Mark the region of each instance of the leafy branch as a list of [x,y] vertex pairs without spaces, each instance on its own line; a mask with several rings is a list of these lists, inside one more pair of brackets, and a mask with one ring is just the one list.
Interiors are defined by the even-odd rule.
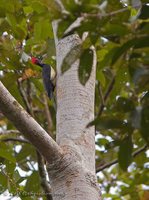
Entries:
[[127,7],[125,8],[124,8],[108,13],[103,13],[105,14],[99,13],[82,13],[82,16],[85,18],[90,18],[91,17],[101,19],[104,17],[109,17],[114,16],[120,13],[126,12],[127,11],[131,9]]
[[[99,165],[101,164],[97,165],[96,169],[96,173],[97,173],[104,170],[105,169],[112,166],[113,165],[118,163],[118,159],[114,159],[114,160],[108,163],[103,164],[105,165]],[[132,157],[134,157],[134,158],[138,155],[146,150],[148,146],[146,145],[144,145],[144,146],[140,148],[134,152],[132,153]]]

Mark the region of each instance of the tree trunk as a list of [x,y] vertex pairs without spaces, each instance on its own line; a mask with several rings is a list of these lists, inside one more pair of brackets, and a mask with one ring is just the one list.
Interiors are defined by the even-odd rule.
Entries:
[[71,200],[75,199],[80,200],[84,199],[87,200],[100,200],[101,198],[95,174],[95,132],[94,127],[86,128],[87,124],[94,118],[94,100],[95,78],[96,56],[95,56],[91,75],[85,86],[81,85],[78,78],[78,72],[79,60],[72,64],[71,68],[62,75],[61,72],[61,66],[63,59],[71,49],[77,46],[82,42],[77,35],[73,35],[59,41],[57,45],[57,115],[57,144],[46,132],[19,104],[3,85],[0,81],[0,109],[3,113],[16,127],[37,149],[45,158],[48,163],[48,171],[52,192],[53,200]]
[[99,190],[96,179],[95,170],[95,131],[94,127],[86,128],[86,126],[94,117],[94,101],[95,79],[96,57],[94,59],[93,67],[91,75],[89,80],[85,86],[81,85],[78,78],[78,72],[79,60],[72,64],[71,68],[63,74],[61,74],[61,66],[63,59],[71,49],[81,43],[80,38],[76,35],[72,35],[65,38],[58,42],[57,47],[57,114],[57,136],[56,140],[60,147],[62,148],[64,156],[54,164],[48,166],[48,170],[53,196],[53,200],[75,200],[73,199],[82,200],[82,199],[89,200],[99,200],[101,199]]

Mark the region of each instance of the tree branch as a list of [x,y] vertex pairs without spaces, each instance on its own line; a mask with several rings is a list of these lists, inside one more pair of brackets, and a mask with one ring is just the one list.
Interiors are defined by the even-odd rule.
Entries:
[[103,92],[101,92],[101,88],[99,88],[99,92],[101,97],[101,103],[97,116],[98,117],[101,115],[106,104],[106,102],[114,86],[115,81],[115,77],[114,75],[107,89],[107,92],[106,90],[104,97],[101,93]]
[[[118,163],[118,159],[116,159],[112,161],[103,165],[100,165],[96,167],[96,173],[97,173],[113,165]],[[142,152],[143,152],[147,149],[147,145],[144,145],[144,146],[132,153],[132,157],[136,157],[138,155]]]
[[29,141],[25,139],[21,138],[17,137],[19,138],[8,137],[10,138],[5,138],[0,141],[8,142],[12,141],[13,142],[18,142],[25,143],[29,143]]
[[27,98],[25,94],[25,92],[22,86],[22,82],[18,80],[17,82],[18,84],[18,88],[21,96],[25,105],[27,112],[33,116],[33,113]]
[[16,130],[2,130],[1,132],[0,130],[0,135],[8,135],[15,134],[20,135],[21,134],[20,131]]
[[[82,13],[82,16],[86,18],[91,17],[95,17],[100,19],[104,17],[109,17],[114,16],[121,13],[128,11],[130,11],[130,7],[125,7],[123,8],[122,8],[118,10],[112,11],[114,12],[106,13]],[[144,5],[146,5],[146,3],[138,3],[140,4],[132,5],[133,8],[138,9],[142,7]]]
[[109,13],[103,13],[105,14],[101,13],[94,13],[96,14],[92,13],[82,13],[81,17],[82,15],[84,18],[88,18],[92,17],[96,18],[101,19],[104,17],[109,17],[117,15],[117,14],[125,12],[129,10],[131,8],[126,7]]
[[[102,88],[100,83],[99,81],[98,90],[101,101],[102,108],[103,107],[105,106],[104,97],[102,90]],[[100,115],[101,106],[100,105],[99,114]]]
[[22,107],[14,98],[8,91],[0,81],[0,109],[3,114],[8,118],[21,133],[30,141],[45,158],[49,163],[61,158],[62,154],[61,148],[58,145],[48,134]]
[[[81,13],[81,17],[80,15],[67,29],[64,33],[63,37],[65,37],[75,32],[74,31],[74,30],[79,27],[81,26],[82,22],[89,18],[94,18],[101,19],[105,17],[111,17],[116,15],[130,10],[130,8],[128,7],[124,7],[124,8],[108,13]],[[141,6],[141,4],[138,8],[138,5],[134,6],[132,7],[137,9],[142,7]],[[144,5],[143,3],[142,5]]]
[[47,200],[52,200],[51,189],[50,185],[47,180],[45,166],[44,167],[44,162],[45,162],[43,158],[40,154],[41,153],[37,152],[37,157],[38,165],[39,173],[41,181],[41,185],[43,189],[45,192],[45,193]]

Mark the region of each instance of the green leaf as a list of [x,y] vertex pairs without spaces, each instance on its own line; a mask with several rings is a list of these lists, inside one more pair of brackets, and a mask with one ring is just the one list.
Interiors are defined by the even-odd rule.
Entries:
[[35,171],[28,177],[27,182],[25,187],[25,191],[35,192],[36,193],[40,191],[40,182],[39,175],[37,171]]
[[119,46],[113,56],[111,64],[114,65],[117,60],[126,52],[132,47],[136,48],[140,48],[147,47],[149,46],[149,42],[148,37],[144,36],[146,37],[139,38],[135,38],[131,40],[130,40],[125,43],[120,47]]
[[0,174],[0,193],[1,195],[4,191],[5,192],[6,189],[8,189],[8,182],[7,177],[1,170],[0,168],[1,173]]
[[64,36],[64,32],[67,30],[71,23],[73,23],[73,20],[69,17],[67,15],[66,20],[63,20],[59,22],[57,33],[58,37],[61,38],[66,36],[72,34],[72,31],[74,31],[74,29],[66,34],[66,32]]
[[0,157],[4,158],[12,162],[13,163],[17,162],[16,161],[16,159],[15,158],[12,150],[11,147],[6,147],[6,145],[2,144],[0,144]]
[[79,10],[79,6],[75,1],[69,0],[65,1],[67,0],[62,0],[62,2],[64,6],[67,10],[72,12],[73,14],[74,11],[78,11]]
[[128,166],[129,166],[132,161],[132,152],[133,146],[131,137],[128,137],[124,138],[121,142],[118,154],[118,161],[121,168],[125,171],[126,171]]
[[127,132],[127,131],[131,131],[131,124],[115,117],[100,117],[98,118],[97,118],[93,121],[88,124],[88,128],[90,126],[96,125],[96,129],[100,131],[100,130],[115,129],[122,129]]
[[[141,11],[139,18],[142,19],[148,19],[149,17],[149,6],[147,5],[143,5]],[[148,1],[147,0],[147,2],[148,2]]]
[[29,14],[33,12],[33,10],[31,6],[24,6],[23,9],[25,14]]
[[97,57],[99,61],[99,65],[100,69],[105,68],[105,67],[110,65],[111,61],[113,58],[113,57],[117,51],[117,47],[112,47],[114,48],[107,47],[107,49],[103,49],[97,52]]
[[95,143],[98,144],[100,146],[104,145],[104,146],[109,144],[109,140],[108,140],[104,138],[99,138],[97,142]]
[[97,67],[96,74],[96,79],[100,82],[103,87],[105,86],[106,82],[106,80],[103,72],[101,71],[103,70],[99,70]]
[[71,66],[80,56],[82,51],[82,47],[81,44],[77,44],[79,45],[74,46],[67,54],[63,60],[61,68],[61,72],[63,73],[67,71]]
[[5,162],[4,162],[6,166],[6,170],[8,174],[13,175],[15,170],[16,164],[17,163],[12,162],[9,160],[5,160]]
[[34,153],[34,148],[29,144],[24,144],[22,147],[22,148],[18,154],[17,153],[16,158],[17,162],[20,162],[24,160],[29,156],[33,155]]
[[79,79],[82,84],[85,85],[89,78],[91,73],[93,62],[93,50],[89,49],[85,49],[82,54],[80,59],[79,72]]
[[2,0],[0,3],[0,18],[5,17],[5,11],[6,11],[4,7],[5,2],[3,1],[5,0]]
[[147,36],[143,36],[145,37],[141,37],[133,40],[137,40],[136,41],[134,45],[134,48],[138,49],[139,48],[149,47],[149,41]]
[[119,67],[116,73],[114,86],[112,91],[111,92],[109,100],[110,103],[115,103],[117,95],[118,96],[122,95],[126,96],[122,93],[126,90],[124,90],[126,86],[126,83],[129,82],[129,74],[128,69],[125,65],[124,63],[123,65],[119,66]]
[[148,90],[149,86],[149,69],[142,65],[142,63],[138,62],[132,60],[131,62],[130,60],[129,69],[132,80],[135,85],[135,86],[138,91],[141,90]]
[[26,21],[26,20],[22,18],[21,14],[18,14],[18,16],[11,13],[7,13],[6,18],[8,22],[11,27],[11,30],[15,38],[19,39],[23,39],[25,38],[27,33],[26,28],[27,30]]
[[31,1],[31,7],[28,7],[28,10],[26,11],[30,12],[34,9],[38,14],[45,13],[43,12],[48,12],[48,10],[45,5],[42,4],[42,1]]
[[15,27],[17,23],[16,17],[12,14],[8,13],[6,16],[8,23],[13,27]]
[[7,73],[1,80],[3,83],[7,88],[12,95],[15,96],[15,97],[19,103],[21,103],[23,106],[23,102],[18,89],[17,82],[16,84],[17,75],[13,73],[11,74],[12,73]]
[[128,28],[122,24],[111,24],[110,22],[106,24],[104,28],[105,30],[104,29],[104,33],[107,37],[109,34],[109,36],[113,35],[114,36],[121,36],[125,35],[129,33]]
[[126,113],[127,112],[129,112],[135,109],[135,107],[133,101],[127,98],[123,97],[119,97],[116,102],[116,107],[118,110],[118,111]]
[[39,43],[40,40],[44,40],[48,38],[48,37],[51,38],[53,37],[52,27],[49,20],[47,18],[46,20],[42,20],[36,23],[35,24],[34,29],[34,33],[35,41],[36,39]]
[[132,45],[133,47],[133,45],[135,42],[135,40],[131,41],[133,40],[129,41],[120,47],[118,47],[114,55],[113,56],[111,64],[114,65],[116,61],[120,58],[122,54],[128,50]]
[[82,43],[82,47],[83,49],[87,49],[90,48],[90,47],[92,44],[89,36],[88,35]]
[[[42,0],[38,1],[40,2],[47,7],[48,11],[46,11],[50,16],[50,18],[53,22],[53,19],[58,19],[62,18],[61,13],[62,12],[61,7],[57,1],[49,0],[51,1],[47,0]],[[43,14],[48,14],[44,12]],[[40,7],[39,8],[40,10]]]

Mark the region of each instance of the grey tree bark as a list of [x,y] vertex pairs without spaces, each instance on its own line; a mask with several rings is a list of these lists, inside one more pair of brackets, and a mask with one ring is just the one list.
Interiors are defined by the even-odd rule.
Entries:
[[63,74],[61,72],[61,66],[64,58],[70,50],[82,42],[77,35],[71,35],[59,41],[56,48],[57,52],[57,93],[57,133],[56,140],[59,145],[63,151],[64,157],[60,160],[54,165],[49,165],[48,168],[49,176],[51,181],[51,185],[53,192],[53,200],[75,200],[73,199],[82,200],[82,199],[89,200],[99,200],[101,199],[95,173],[95,131],[94,127],[86,128],[87,124],[94,118],[94,101],[95,79],[96,57],[94,59],[93,67],[91,75],[88,81],[84,87],[79,81],[78,74],[79,59],[73,64],[72,64],[71,68]]

